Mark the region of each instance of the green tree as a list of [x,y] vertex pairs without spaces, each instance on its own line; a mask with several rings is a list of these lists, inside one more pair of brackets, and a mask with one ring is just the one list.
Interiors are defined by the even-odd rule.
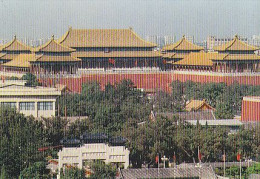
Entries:
[[249,177],[250,174],[259,174],[260,172],[260,163],[257,163],[251,166],[246,169],[246,173]]
[[5,179],[9,178],[8,174],[7,174],[4,164],[1,169],[0,178],[1,179]]
[[87,178],[85,176],[85,171],[84,169],[80,169],[72,167],[73,168],[61,168],[60,173],[60,179],[83,179]]
[[19,176],[20,172],[29,165],[37,161],[41,161],[44,157],[44,154],[37,149],[45,146],[48,145],[45,136],[43,124],[40,122],[33,119],[35,118],[25,118],[23,114],[17,113],[14,109],[6,108],[1,108],[0,111],[0,147],[0,166],[4,165],[8,174],[10,178]]
[[20,174],[20,178],[25,179],[32,179],[30,178],[39,179],[46,179],[50,178],[49,172],[50,171],[46,169],[46,163],[44,162],[36,162],[34,163],[28,167],[23,170]]
[[94,161],[94,162],[90,164],[91,169],[93,172],[90,176],[89,178],[92,179],[97,179],[102,178],[111,179],[115,178],[117,172],[117,168],[116,167],[111,165],[112,164],[106,164],[102,161]]
[[34,75],[30,73],[25,73],[27,74],[23,75],[21,79],[24,80],[28,81],[26,83],[27,86],[37,86],[41,85],[37,79],[38,78]]

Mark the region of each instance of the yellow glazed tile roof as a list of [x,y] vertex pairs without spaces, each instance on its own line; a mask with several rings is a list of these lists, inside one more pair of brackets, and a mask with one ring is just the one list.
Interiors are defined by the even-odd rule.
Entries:
[[186,105],[185,109],[188,111],[190,111],[194,110],[194,111],[198,110],[204,105],[208,106],[206,107],[210,109],[215,109],[212,107],[208,104],[207,104],[205,100],[192,100]]
[[240,41],[237,35],[236,35],[234,39],[232,41],[228,42],[225,44],[218,46],[213,47],[214,50],[219,51],[254,51],[259,49],[258,47],[246,44],[246,43],[241,41],[241,39]]
[[99,51],[90,51],[86,52],[74,52],[73,51],[72,56],[80,58],[84,57],[87,58],[123,58],[130,57],[135,58],[148,57],[146,58],[153,57],[161,57],[161,56],[158,52],[152,51],[113,51],[109,52]]
[[260,60],[260,56],[259,56],[255,54],[228,54],[224,55],[220,54],[219,55],[211,58],[211,60],[226,61],[244,60]]
[[43,44],[43,45],[33,49],[34,52],[72,52],[77,50],[68,47],[62,46],[64,45],[59,44],[54,40],[54,36],[52,36],[52,39],[48,42],[45,44]]
[[12,60],[20,54],[1,54],[0,57],[1,60],[11,61]]
[[135,33],[131,28],[129,29],[75,29],[69,28],[69,31],[62,37],[58,40],[58,43],[70,47],[156,47],[157,45],[158,44],[151,43],[144,40]]
[[188,55],[188,53],[181,53],[167,52],[168,53],[162,54],[163,56],[162,55],[163,58],[176,59],[182,59]]
[[186,39],[184,35],[183,38],[179,41],[173,44],[168,45],[163,47],[163,50],[169,51],[172,50],[182,50],[180,51],[184,50],[188,51],[197,50],[204,50],[204,48],[200,46],[196,45],[192,43],[187,40]]
[[2,50],[7,51],[30,51],[31,49],[32,48],[28,46],[23,44],[17,40],[16,36],[14,36],[14,39],[10,42],[1,46],[0,47],[0,51],[4,51]]
[[215,59],[222,58],[227,55],[225,54],[212,53],[200,52],[192,52],[183,59],[174,63],[174,64],[179,65],[184,65],[201,66],[212,66],[213,64],[212,60],[210,59]]
[[4,64],[3,65],[3,66],[12,67],[28,68],[30,67],[30,62],[35,61],[35,54],[21,54],[19,55],[15,58],[9,62],[8,62]]
[[80,62],[81,60],[75,57],[69,56],[53,56],[45,55],[41,55],[37,57],[36,58],[34,62]]

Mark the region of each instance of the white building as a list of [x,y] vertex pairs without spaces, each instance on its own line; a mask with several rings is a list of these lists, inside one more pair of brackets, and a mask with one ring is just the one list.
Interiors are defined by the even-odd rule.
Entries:
[[59,169],[63,168],[67,166],[74,166],[82,169],[84,165],[84,161],[85,162],[93,160],[101,160],[108,164],[108,163],[121,164],[125,167],[123,168],[128,168],[129,164],[129,150],[124,146],[112,146],[106,143],[91,143],[89,144],[84,144],[78,147],[67,147],[61,148],[63,149],[58,152],[59,162]]
[[26,116],[33,115],[31,116],[38,117],[48,117],[55,116],[55,108],[56,98],[61,95],[61,91],[55,88],[40,87],[40,86],[33,87],[25,86],[26,81],[16,80],[6,80],[0,82],[0,105],[3,106],[14,107],[18,111],[22,113]]
[[169,36],[164,36],[164,46],[167,45],[175,43],[175,36],[173,36],[167,35]]
[[61,140],[61,144],[63,147],[58,153],[58,164],[59,172],[63,168],[72,166],[77,167],[81,169],[83,168],[88,169],[92,167],[90,165],[92,160],[99,160],[104,162],[107,164],[111,163],[118,167],[129,168],[129,157],[130,151],[125,147],[126,139],[121,137],[109,138],[103,134],[88,134],[84,133],[80,138],[80,140],[76,139],[65,139]]

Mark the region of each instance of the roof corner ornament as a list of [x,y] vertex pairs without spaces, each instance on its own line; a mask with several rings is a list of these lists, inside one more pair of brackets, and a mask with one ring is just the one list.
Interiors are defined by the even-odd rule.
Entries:
[[132,31],[134,29],[131,27],[128,28]]
[[186,38],[184,34],[182,37],[184,40]]
[[238,39],[238,34],[235,34],[235,38]]
[[15,41],[17,37],[15,36],[17,35],[14,35],[14,39]]
[[54,40],[54,36],[53,34],[51,39]]
[[72,26],[69,26],[69,31],[73,30],[72,29]]

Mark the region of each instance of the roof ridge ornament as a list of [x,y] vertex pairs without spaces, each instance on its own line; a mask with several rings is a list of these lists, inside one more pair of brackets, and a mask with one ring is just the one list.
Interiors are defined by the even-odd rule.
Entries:
[[185,35],[183,35],[182,38],[185,39],[186,39]]
[[238,39],[238,34],[235,34],[235,38]]
[[54,40],[54,36],[53,34],[51,40]]
[[15,41],[17,37],[15,36],[17,35],[14,35],[14,39]]

